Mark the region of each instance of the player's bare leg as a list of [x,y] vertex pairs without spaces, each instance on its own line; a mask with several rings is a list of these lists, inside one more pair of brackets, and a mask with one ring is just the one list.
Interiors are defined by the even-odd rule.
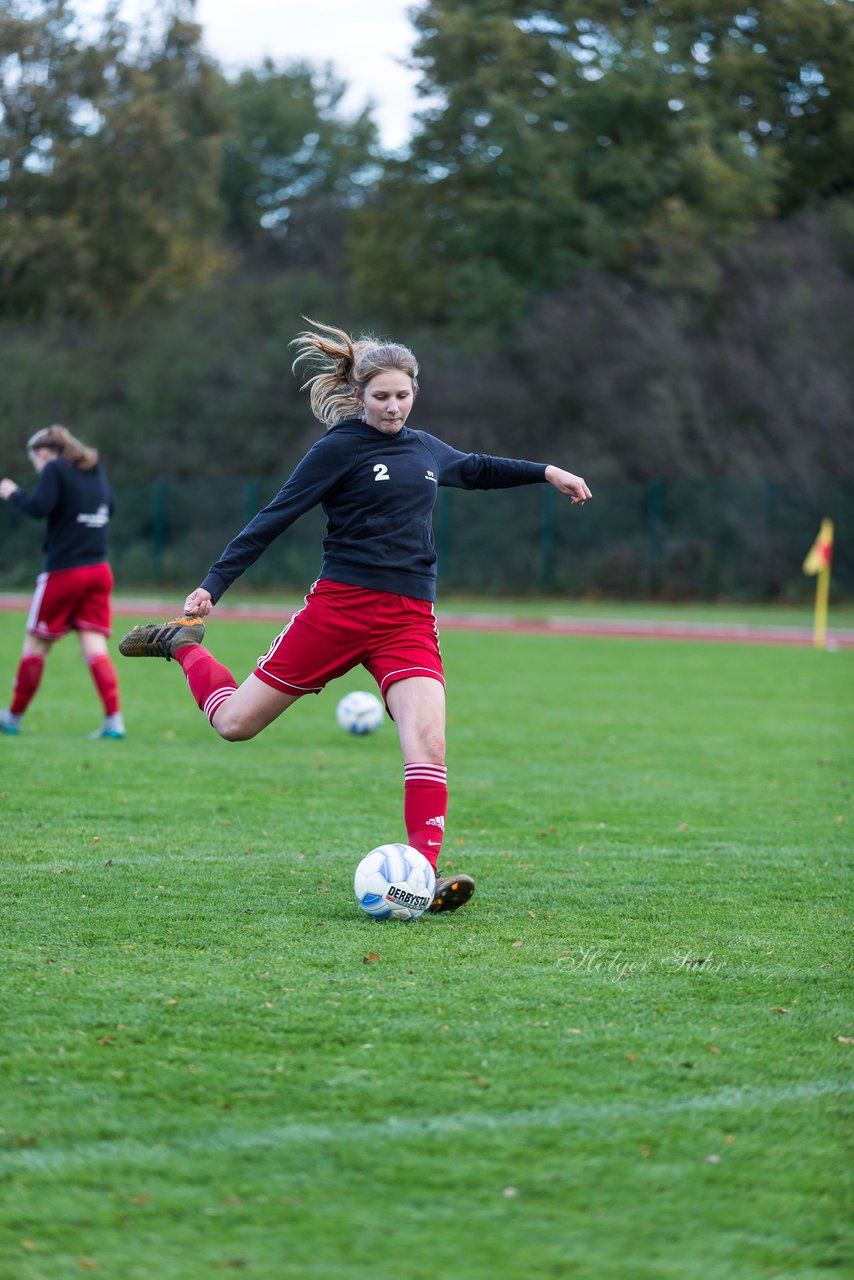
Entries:
[[282,692],[272,688],[252,674],[238,687],[232,675],[201,643],[206,627],[199,616],[186,615],[166,623],[145,625],[133,628],[119,643],[120,652],[127,657],[158,657],[177,661],[182,668],[193,696],[217,733],[227,741],[243,741],[255,737],[301,696]]
[[220,736],[229,741],[244,741],[255,737],[299,699],[300,695],[289,694],[274,689],[259,679],[253,673],[220,705],[211,717],[211,724]]

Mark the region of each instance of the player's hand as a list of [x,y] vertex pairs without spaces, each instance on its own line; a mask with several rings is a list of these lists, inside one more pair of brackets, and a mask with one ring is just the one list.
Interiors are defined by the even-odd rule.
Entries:
[[546,469],[545,476],[546,480],[561,493],[570,496],[573,504],[583,504],[592,497],[590,490],[583,478],[549,464]]
[[3,478],[0,482],[0,499],[7,500],[19,487],[14,481],[8,478]]
[[188,595],[185,601],[184,612],[185,616],[200,617],[205,617],[211,612],[213,605],[211,594],[203,588],[197,588]]

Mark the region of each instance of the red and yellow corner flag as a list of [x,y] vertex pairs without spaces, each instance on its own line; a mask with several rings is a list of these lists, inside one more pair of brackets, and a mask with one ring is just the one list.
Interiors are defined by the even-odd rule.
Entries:
[[821,573],[823,569],[830,567],[832,556],[834,536],[834,526],[831,519],[826,518],[822,520],[819,533],[803,564],[803,572],[808,575],[813,575]]
[[834,536],[834,527],[831,519],[825,518],[821,523],[819,534],[803,563],[803,572],[808,575],[817,575],[814,632],[814,646],[820,648],[826,648],[826,640],[830,575]]

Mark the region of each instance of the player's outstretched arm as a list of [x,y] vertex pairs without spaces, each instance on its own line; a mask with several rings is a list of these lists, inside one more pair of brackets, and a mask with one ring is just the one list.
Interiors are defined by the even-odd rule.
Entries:
[[184,615],[194,617],[206,617],[212,610],[213,604],[210,592],[200,587],[191,592],[187,597],[184,606]]
[[550,464],[545,469],[545,479],[561,493],[570,496],[573,504],[582,504],[592,497],[592,493],[583,478]]

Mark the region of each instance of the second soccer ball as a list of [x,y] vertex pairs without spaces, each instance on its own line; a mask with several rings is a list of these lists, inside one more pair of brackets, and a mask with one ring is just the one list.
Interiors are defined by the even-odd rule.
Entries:
[[357,735],[363,735],[375,732],[382,725],[384,713],[383,705],[379,698],[368,692],[356,691],[345,695],[337,705],[336,715],[339,726],[347,732]]

